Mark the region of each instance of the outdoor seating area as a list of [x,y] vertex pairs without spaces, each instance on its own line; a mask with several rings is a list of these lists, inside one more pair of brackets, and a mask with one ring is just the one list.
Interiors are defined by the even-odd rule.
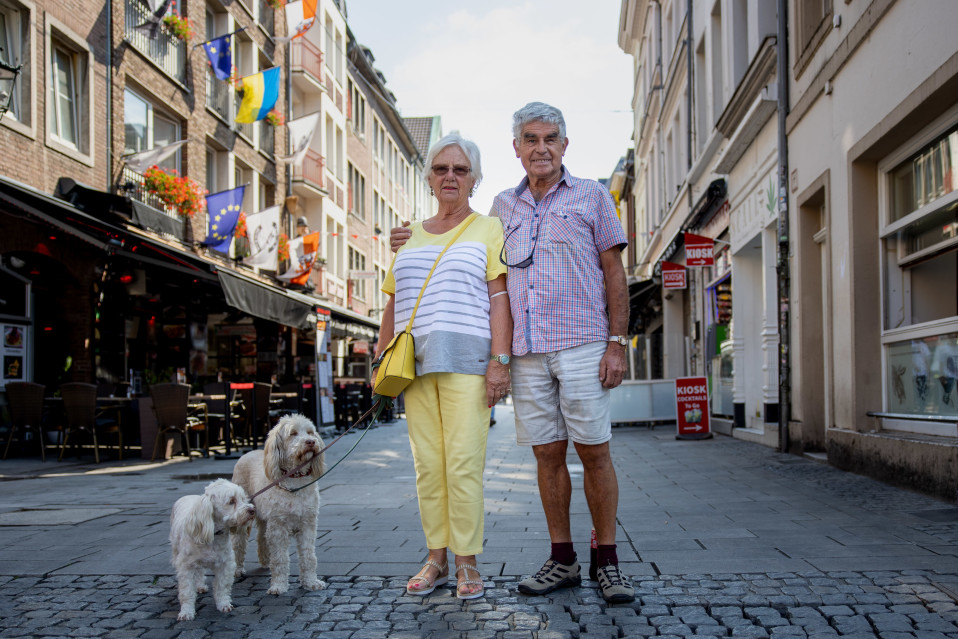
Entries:
[[63,383],[57,388],[26,382],[15,382],[0,389],[0,442],[4,458],[38,456],[45,462],[49,454],[59,460],[92,458],[93,462],[130,457],[152,460],[183,456],[190,458],[215,454],[229,454],[262,446],[270,429],[283,415],[302,412],[318,423],[311,385],[295,383],[280,386],[262,382],[213,382],[199,387],[178,383],[155,383],[134,395],[129,384],[109,384]]

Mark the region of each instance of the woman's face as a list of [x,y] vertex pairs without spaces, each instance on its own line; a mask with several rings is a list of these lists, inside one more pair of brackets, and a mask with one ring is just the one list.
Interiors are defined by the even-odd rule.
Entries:
[[459,204],[467,202],[472,189],[475,184],[475,180],[471,174],[471,165],[467,156],[458,145],[454,144],[445,148],[436,155],[429,170],[428,182],[440,204]]

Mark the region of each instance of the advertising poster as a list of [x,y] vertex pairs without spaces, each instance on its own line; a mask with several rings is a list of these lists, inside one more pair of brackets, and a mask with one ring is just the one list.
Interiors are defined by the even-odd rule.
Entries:
[[712,437],[709,419],[709,399],[707,377],[693,377],[677,378],[675,382],[677,426],[676,439],[702,439]]
[[27,347],[28,327],[10,324],[0,324],[0,334],[2,334],[2,342],[0,342],[0,364],[2,364],[2,376],[0,376],[0,389],[7,382],[29,380],[27,353]]

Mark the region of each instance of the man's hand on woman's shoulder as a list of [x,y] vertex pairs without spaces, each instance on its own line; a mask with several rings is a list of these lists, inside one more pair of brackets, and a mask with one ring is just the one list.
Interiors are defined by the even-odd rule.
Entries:
[[411,231],[409,227],[410,222],[407,221],[403,222],[401,227],[395,227],[390,230],[390,245],[392,252],[396,252],[408,241],[411,236]]

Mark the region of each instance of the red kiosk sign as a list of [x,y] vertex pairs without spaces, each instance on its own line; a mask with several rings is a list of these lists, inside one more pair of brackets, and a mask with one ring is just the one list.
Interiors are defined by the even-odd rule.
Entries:
[[677,419],[677,439],[700,439],[712,437],[710,428],[709,415],[707,377],[681,377],[675,380]]
[[687,287],[686,278],[686,270],[685,265],[664,261],[661,263],[662,283],[663,289],[684,289]]
[[714,262],[713,252],[714,250],[714,241],[712,238],[701,236],[686,232],[684,235],[684,240],[686,248],[686,263],[688,267],[708,266],[712,266]]

